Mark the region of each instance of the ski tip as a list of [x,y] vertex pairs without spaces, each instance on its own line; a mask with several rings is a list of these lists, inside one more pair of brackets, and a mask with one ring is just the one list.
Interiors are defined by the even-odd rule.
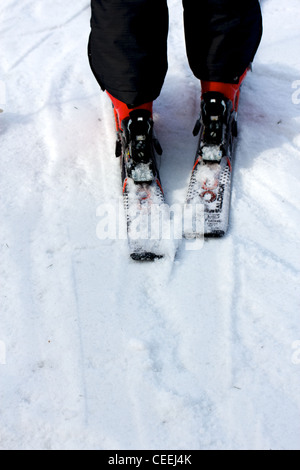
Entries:
[[214,230],[210,232],[205,232],[204,237],[207,238],[221,238],[225,236],[226,235],[226,231],[224,230]]
[[160,255],[150,252],[142,252],[138,253],[131,253],[131,256],[130,254],[131,259],[135,261],[146,262],[152,262],[156,260],[161,259],[165,256],[161,255]]

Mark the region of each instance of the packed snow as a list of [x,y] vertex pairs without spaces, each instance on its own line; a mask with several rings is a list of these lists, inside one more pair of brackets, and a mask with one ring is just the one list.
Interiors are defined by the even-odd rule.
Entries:
[[[0,212],[1,216],[0,261],[0,449],[138,449],[269,450],[300,449],[300,195],[299,186],[300,164],[300,0],[264,0],[262,4],[264,19],[264,36],[251,73],[243,85],[239,113],[239,141],[235,160],[230,230],[224,239],[213,239],[194,246],[179,240],[177,256],[144,265],[130,260],[125,238],[99,237],[100,212],[106,203],[117,207],[122,193],[118,160],[114,156],[115,134],[111,103],[99,87],[90,71],[86,51],[89,32],[90,6],[88,0],[66,1],[1,0],[0,117]],[[184,203],[198,140],[191,135],[200,110],[200,85],[189,69],[185,52],[181,1],[170,0],[169,70],[161,96],[155,103],[155,130],[164,150],[160,171],[168,205]]]

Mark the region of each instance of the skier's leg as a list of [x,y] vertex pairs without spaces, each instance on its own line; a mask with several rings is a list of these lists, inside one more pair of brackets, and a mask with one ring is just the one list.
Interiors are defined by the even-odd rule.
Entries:
[[97,80],[101,87],[117,100],[132,107],[151,102],[159,96],[167,70],[167,45],[168,23],[168,9],[166,0],[91,0],[92,13],[91,24],[91,32],[89,44],[89,56],[91,67]]
[[[191,68],[196,77],[202,81],[202,86],[208,91],[220,91],[232,99],[232,94],[238,98],[238,90],[246,71],[253,60],[260,42],[262,33],[262,19],[259,0],[203,0],[196,2],[189,0],[183,0],[185,23],[185,28],[187,52]],[[221,83],[225,85],[222,90],[214,89],[213,83]]]

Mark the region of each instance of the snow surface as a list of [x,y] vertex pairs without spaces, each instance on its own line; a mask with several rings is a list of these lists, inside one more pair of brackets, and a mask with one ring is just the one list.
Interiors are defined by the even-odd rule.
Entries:
[[[235,165],[230,232],[224,239],[205,242],[201,250],[188,250],[183,242],[173,263],[170,259],[151,264],[136,264],[128,258],[126,240],[100,240],[97,236],[98,212],[104,203],[118,203],[121,192],[118,161],[114,157],[114,123],[109,99],[101,93],[90,71],[85,51],[89,32],[90,6],[87,0],[1,1],[0,108],[4,111],[0,116],[0,209],[1,213],[0,290],[0,449],[300,449],[300,305],[299,286],[300,256],[299,236],[300,214],[300,72],[299,49],[300,0],[264,0],[263,5],[265,33],[253,70],[244,83],[240,106],[240,137]],[[189,69],[184,48],[181,1],[170,0],[169,72],[161,95],[155,106],[156,132],[164,150],[160,172],[169,204],[183,204],[198,140],[190,136],[199,111],[199,84]]]

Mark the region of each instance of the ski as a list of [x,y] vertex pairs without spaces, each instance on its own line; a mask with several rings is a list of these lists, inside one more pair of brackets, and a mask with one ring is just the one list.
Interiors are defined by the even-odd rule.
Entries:
[[196,211],[192,225],[186,229],[184,234],[186,238],[211,237],[223,237],[228,230],[230,209],[232,176],[235,137],[237,136],[237,113],[233,108],[231,100],[226,99],[223,95],[217,92],[209,92],[204,94],[201,106],[201,114],[193,132],[195,136],[200,135],[193,169],[189,184],[186,202],[188,206],[195,206],[201,209]]
[[124,206],[127,225],[127,233],[129,249],[131,258],[136,261],[153,261],[164,257],[164,246],[161,229],[165,215],[165,204],[164,195],[157,166],[157,155],[162,155],[162,150],[153,133],[153,121],[149,112],[145,110],[133,110],[129,118],[123,121],[120,129],[117,134],[116,156],[120,158]]

